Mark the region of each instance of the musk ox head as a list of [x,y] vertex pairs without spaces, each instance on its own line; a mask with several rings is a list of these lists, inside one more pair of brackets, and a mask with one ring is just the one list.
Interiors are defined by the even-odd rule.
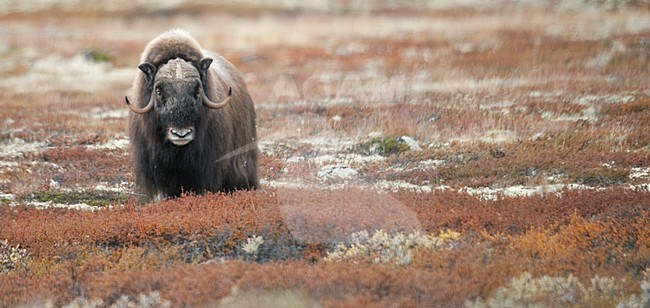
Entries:
[[155,121],[164,141],[168,141],[177,146],[183,146],[195,139],[197,124],[206,111],[204,107],[211,109],[219,109],[225,107],[228,103],[232,94],[230,89],[227,97],[219,103],[212,102],[206,94],[209,90],[206,78],[209,67],[213,60],[209,58],[203,58],[196,66],[182,59],[178,58],[169,61],[157,69],[154,65],[145,62],[138,67],[144,74],[147,92],[150,96],[147,105],[141,108],[131,105],[127,97],[125,99],[127,104],[134,113],[141,114],[153,113]]

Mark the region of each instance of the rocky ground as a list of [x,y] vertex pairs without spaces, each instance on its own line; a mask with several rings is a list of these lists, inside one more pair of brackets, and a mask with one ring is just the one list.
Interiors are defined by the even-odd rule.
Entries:
[[[650,4],[643,1],[379,1],[360,4],[331,0],[265,4],[255,1],[226,1],[219,5],[195,1],[140,2],[8,1],[0,5],[0,221],[0,296],[3,304],[107,306],[114,305],[257,305],[268,302],[279,305],[428,306],[614,305],[641,306],[650,303],[650,146]],[[262,190],[228,195],[189,196],[147,205],[134,188],[126,123],[129,110],[122,102],[135,73],[141,50],[150,39],[169,28],[185,28],[207,48],[219,52],[236,65],[243,74],[256,105]]]

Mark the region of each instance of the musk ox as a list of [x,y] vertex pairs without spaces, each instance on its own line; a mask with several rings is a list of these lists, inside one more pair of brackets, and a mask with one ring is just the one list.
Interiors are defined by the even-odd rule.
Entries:
[[258,163],[258,150],[256,140],[256,126],[254,105],[242,77],[230,62],[216,54],[202,49],[195,39],[181,30],[173,30],[162,34],[151,41],[144,50],[136,77],[131,90],[131,103],[128,96],[124,99],[132,112],[129,119],[129,132],[137,187],[149,198],[175,197],[184,192],[202,193],[207,192],[225,192],[241,189],[256,189],[259,185],[257,169]]

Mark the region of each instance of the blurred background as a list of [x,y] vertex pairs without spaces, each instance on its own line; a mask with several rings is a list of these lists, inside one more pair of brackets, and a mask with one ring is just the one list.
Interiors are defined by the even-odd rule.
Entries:
[[[0,103],[4,111],[0,118],[2,157],[64,146],[116,147],[128,160],[127,118],[129,113],[123,102],[137,71],[141,52],[149,41],[168,29],[181,28],[193,35],[203,47],[221,54],[241,71],[256,105],[259,142],[265,166],[261,175],[268,180],[282,178],[304,182],[308,174],[319,186],[318,165],[311,165],[312,157],[345,153],[373,154],[367,145],[374,140],[407,140],[410,148],[444,152],[456,143],[463,150],[474,145],[494,147],[489,157],[503,157],[503,147],[526,141],[547,142],[546,148],[572,141],[579,149],[583,143],[598,144],[594,151],[645,149],[649,140],[642,112],[621,122],[610,108],[647,103],[650,54],[650,0],[630,0],[480,1],[476,0],[364,1],[323,0],[301,1],[110,1],[0,0]],[[486,180],[474,176],[463,178],[437,173],[414,176],[413,183],[465,184],[469,179],[479,186],[494,185],[564,183],[566,179],[526,171],[520,176]],[[368,184],[395,178],[364,170]],[[11,183],[4,190],[30,190],[30,184]],[[126,160],[119,169],[130,174]],[[595,135],[606,136],[594,143]],[[559,167],[545,172],[553,175]]]

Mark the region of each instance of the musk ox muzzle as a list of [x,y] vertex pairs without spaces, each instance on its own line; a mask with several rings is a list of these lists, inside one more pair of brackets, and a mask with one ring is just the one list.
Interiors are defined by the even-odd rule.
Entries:
[[183,146],[187,144],[193,140],[195,135],[194,131],[194,127],[181,128],[170,127],[167,132],[167,140],[168,140],[175,145],[179,146]]

